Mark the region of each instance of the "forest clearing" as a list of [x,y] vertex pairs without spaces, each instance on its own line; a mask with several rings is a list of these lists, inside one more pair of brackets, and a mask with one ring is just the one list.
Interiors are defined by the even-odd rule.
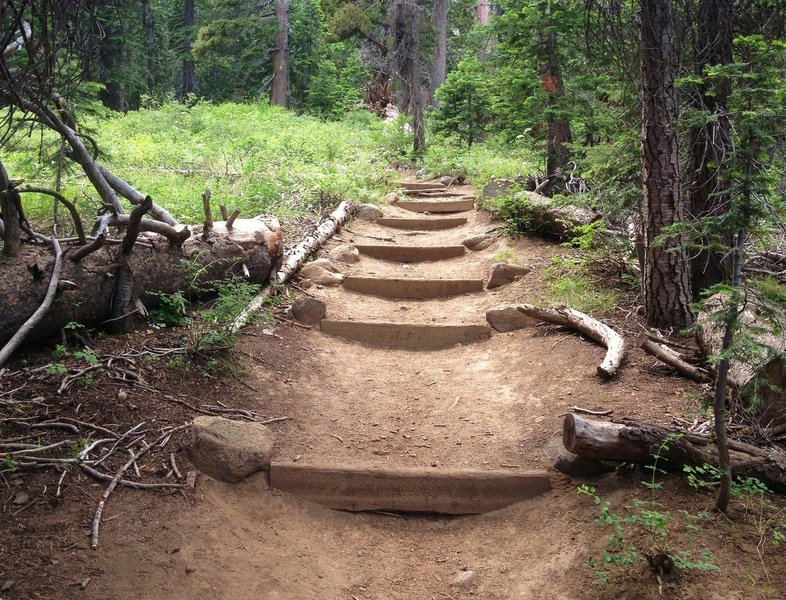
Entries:
[[0,0],[0,141],[0,599],[325,598],[347,599],[786,598],[786,242],[782,116],[786,107],[786,13],[779,2],[506,0],[494,5],[457,0],[368,2],[273,0],[267,2]]

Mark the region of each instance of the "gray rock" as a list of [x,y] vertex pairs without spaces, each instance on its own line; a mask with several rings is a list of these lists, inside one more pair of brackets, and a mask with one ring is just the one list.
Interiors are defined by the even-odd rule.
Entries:
[[486,249],[492,245],[496,241],[493,236],[486,234],[480,234],[468,238],[462,241],[462,244],[469,249],[474,251],[478,251]]
[[319,299],[308,297],[304,297],[295,301],[292,306],[292,315],[299,322],[310,325],[317,325],[326,315],[326,303]]
[[356,207],[355,216],[358,219],[372,222],[384,216],[382,210],[375,205],[371,204],[361,204]]
[[273,436],[266,426],[257,423],[241,422],[213,416],[199,416],[192,421],[189,455],[194,466],[203,473],[220,480],[231,482],[237,482],[251,474],[268,468],[273,451]]
[[343,282],[344,277],[333,264],[333,263],[326,259],[318,259],[307,264],[302,267],[300,273],[304,278],[309,280],[316,284],[325,285],[337,285]]
[[498,287],[510,283],[531,272],[532,268],[528,266],[523,266],[504,263],[494,263],[489,269],[489,279],[487,285],[487,289]]
[[513,305],[498,305],[486,311],[486,320],[493,329],[499,332],[508,332],[533,326],[537,324],[536,320],[520,312]]
[[360,261],[359,251],[353,246],[349,244],[341,244],[330,250],[328,254],[330,260],[350,264],[356,263]]
[[454,587],[468,587],[473,584],[475,579],[475,574],[473,570],[460,571],[452,581],[450,585]]
[[456,182],[456,178],[449,176],[444,176],[440,178],[440,183],[445,186],[448,187],[452,185]]
[[522,176],[518,176],[515,180],[492,178],[483,186],[483,197],[487,199],[507,195],[511,193],[515,189],[521,189],[522,185],[524,184],[525,180]]
[[394,192],[388,192],[383,198],[386,203],[393,205],[399,202],[400,200],[399,195]]

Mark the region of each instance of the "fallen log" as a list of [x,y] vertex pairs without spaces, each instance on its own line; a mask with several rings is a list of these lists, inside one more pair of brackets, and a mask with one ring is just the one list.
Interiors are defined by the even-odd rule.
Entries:
[[[155,234],[143,232],[138,237],[145,245],[138,244],[125,261],[134,278],[133,305],[139,297],[148,305],[156,305],[156,294],[190,293],[210,287],[212,283],[234,276],[243,276],[245,264],[250,282],[261,284],[268,283],[274,263],[281,257],[268,251],[274,246],[263,243],[241,245],[222,235],[212,231],[206,242],[197,234],[192,235],[181,245],[173,245]],[[79,261],[63,260],[61,279],[52,307],[30,333],[27,340],[34,341],[55,335],[70,321],[93,327],[107,319],[122,263],[119,246],[100,242],[94,250]],[[0,345],[9,340],[28,318],[46,293],[47,281],[44,275],[52,271],[52,256],[40,247],[25,244],[16,258],[0,257],[0,305],[4,306],[0,319]],[[64,250],[64,260],[79,250],[72,247]],[[262,240],[280,236],[280,232],[262,234]],[[147,219],[142,219],[140,225],[143,230]]]
[[[766,428],[786,424],[786,349],[786,318],[780,316],[781,333],[772,333],[778,327],[766,322],[756,314],[756,299],[751,299],[738,318],[741,325],[745,327],[754,341],[765,350],[760,353],[733,357],[730,362],[728,376],[729,382],[746,404],[758,417],[760,423]],[[708,310],[699,314],[698,321],[699,329],[696,337],[700,348],[708,357],[719,354],[723,335],[723,325],[712,317],[712,313],[721,308],[723,300],[722,296],[716,294],[707,303]]]
[[[642,464],[651,463],[655,455],[659,456],[657,467],[672,471],[682,471],[685,466],[717,465],[717,451],[711,438],[664,427],[627,420],[595,421],[570,413],[563,422],[563,445],[568,451],[581,457],[599,460]],[[773,448],[761,448],[731,440],[729,444],[733,475],[740,477],[757,477],[773,491],[786,494],[786,452]]]
[[607,348],[607,352],[602,363],[597,368],[598,375],[604,379],[610,379],[616,374],[625,352],[624,339],[610,327],[593,318],[588,315],[565,306],[561,306],[554,309],[537,307],[525,304],[517,307],[519,311],[531,317],[553,324],[572,328],[586,335]]
[[710,373],[702,368],[693,365],[689,363],[677,352],[665,345],[657,342],[649,338],[646,333],[642,332],[638,337],[636,342],[637,346],[690,379],[702,383],[706,383],[712,380]]

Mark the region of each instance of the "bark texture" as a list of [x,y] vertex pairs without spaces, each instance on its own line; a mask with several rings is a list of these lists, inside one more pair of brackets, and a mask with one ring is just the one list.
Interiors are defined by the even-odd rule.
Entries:
[[565,92],[563,76],[560,68],[557,50],[558,37],[555,30],[538,36],[543,53],[540,66],[541,86],[546,95],[547,133],[547,176],[554,184],[554,175],[566,165],[570,156],[568,145],[572,140],[571,128],[568,119],[555,117],[555,109],[558,109]]
[[192,55],[192,43],[193,31],[195,23],[195,11],[194,0],[184,0],[183,8],[184,12],[184,26],[183,57],[181,72],[182,79],[180,93],[182,98],[187,95],[196,93],[196,89],[195,66]]
[[680,236],[670,236],[663,240],[658,240],[665,228],[685,220],[686,212],[681,192],[678,135],[673,127],[678,115],[677,95],[674,84],[673,29],[673,12],[670,0],[639,0],[641,25],[640,42],[642,104],[643,108],[642,151],[643,183],[643,226],[645,249],[645,260],[642,266],[645,310],[648,324],[660,328],[682,328],[692,323],[693,317],[690,307],[692,299],[689,261]]
[[435,93],[438,88],[445,82],[446,76],[447,32],[448,4],[448,0],[435,0],[433,5],[432,22],[432,26],[435,36],[435,43],[431,58],[430,73],[430,103],[436,106]]

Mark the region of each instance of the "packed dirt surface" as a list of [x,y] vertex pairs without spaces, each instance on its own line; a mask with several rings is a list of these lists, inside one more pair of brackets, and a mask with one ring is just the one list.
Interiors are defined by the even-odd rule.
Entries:
[[[596,525],[597,506],[575,491],[580,482],[590,483],[620,512],[635,499],[651,497],[640,483],[649,472],[627,468],[587,481],[572,480],[552,469],[561,450],[561,424],[573,405],[665,425],[688,417],[702,388],[668,373],[632,346],[617,378],[603,382],[595,373],[605,351],[568,330],[534,324],[518,331],[492,334],[488,340],[437,350],[419,351],[374,347],[294,325],[252,327],[239,345],[243,383],[165,382],[198,397],[288,420],[269,425],[276,437],[275,461],[306,464],[428,469],[545,470],[551,475],[552,490],[545,495],[484,515],[457,517],[427,515],[338,512],[268,488],[262,473],[234,485],[199,476],[195,491],[171,494],[118,490],[109,502],[99,550],[91,551],[85,533],[103,484],[75,486],[61,507],[37,506],[4,524],[0,579],[15,582],[0,598],[165,599],[326,599],[358,600],[470,598],[503,599],[701,598],[705,599],[786,598],[786,559],[751,528],[750,506],[736,506],[731,520],[710,514],[702,534],[681,547],[696,555],[712,549],[719,571],[683,573],[664,582],[662,597],[655,576],[642,560],[604,586],[592,587],[593,575],[583,564],[607,546],[609,529]],[[485,311],[496,304],[537,303],[544,295],[543,272],[553,256],[566,250],[541,239],[503,237],[486,212],[472,211],[463,227],[416,234],[355,220],[329,243],[323,254],[338,244],[454,245],[471,236],[491,232],[496,238],[490,248],[437,262],[401,264],[363,257],[354,265],[335,263],[345,275],[445,279],[487,278],[489,266],[502,259],[532,266],[533,272],[510,285],[451,298],[423,300],[379,298],[334,287],[311,286],[306,292],[326,302],[328,319],[430,324],[485,324]],[[668,478],[656,497],[675,517],[674,532],[686,529],[678,510],[696,511],[712,506],[711,496],[692,493],[680,478]],[[606,320],[632,341],[640,330],[634,308],[608,314]],[[398,207],[385,207],[386,216],[415,217]],[[641,535],[632,541],[645,551],[652,543]],[[457,577],[469,571],[466,585],[453,585]],[[52,477],[41,477],[29,486],[51,484]],[[3,519],[15,508],[6,503]],[[465,185],[458,192],[474,193]]]

